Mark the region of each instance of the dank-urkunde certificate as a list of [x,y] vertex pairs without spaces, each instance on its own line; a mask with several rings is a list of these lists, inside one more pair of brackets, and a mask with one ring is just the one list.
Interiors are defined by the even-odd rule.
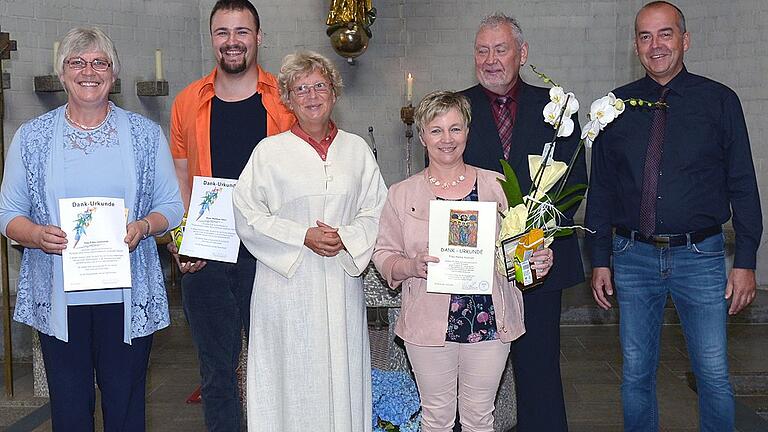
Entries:
[[128,246],[125,242],[126,232],[126,211],[123,198],[85,197],[82,198],[59,199],[59,209],[61,229],[66,233],[68,241],[66,249],[62,250],[63,282],[65,292],[131,287],[130,259]]
[[194,176],[188,216],[179,253],[186,256],[209,260],[237,263],[240,241],[235,230],[233,203],[233,191],[237,181],[230,179]]
[[439,263],[428,263],[427,282],[427,292],[433,292],[459,294],[490,294],[493,283],[496,227],[497,217],[496,212],[497,204],[492,202],[456,201],[434,200],[430,202],[429,231],[429,254],[440,259]]

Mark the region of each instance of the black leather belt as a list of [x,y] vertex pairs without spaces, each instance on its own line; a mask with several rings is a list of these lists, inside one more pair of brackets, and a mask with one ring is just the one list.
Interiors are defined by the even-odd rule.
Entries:
[[668,247],[673,247],[687,245],[689,238],[691,243],[697,243],[702,241],[711,236],[722,233],[722,228],[719,224],[711,227],[683,234],[657,235],[646,236],[635,230],[630,230],[623,227],[615,227],[615,234],[629,239],[633,238],[638,241],[645,243],[651,244],[659,248]]

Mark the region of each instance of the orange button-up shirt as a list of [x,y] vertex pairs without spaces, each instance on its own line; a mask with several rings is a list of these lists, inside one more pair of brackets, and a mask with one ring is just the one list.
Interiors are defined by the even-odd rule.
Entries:
[[[210,142],[210,132],[211,100],[215,94],[214,85],[217,69],[214,69],[210,74],[190,84],[176,96],[171,110],[170,141],[171,153],[174,159],[186,159],[188,163],[188,181],[191,188],[194,176],[212,176]],[[295,117],[280,101],[277,81],[275,77],[258,66],[259,76],[256,86],[256,92],[261,95],[263,105],[267,113],[267,136],[272,135],[289,130],[295,121]]]

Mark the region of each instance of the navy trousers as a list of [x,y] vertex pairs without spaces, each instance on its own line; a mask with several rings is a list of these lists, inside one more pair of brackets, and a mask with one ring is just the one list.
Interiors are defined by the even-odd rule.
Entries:
[[65,342],[38,332],[42,350],[50,396],[52,427],[55,432],[81,432],[94,430],[95,391],[94,382],[94,372],[101,395],[101,401],[105,432],[145,432],[145,392],[147,368],[153,335],[133,339],[131,345],[124,343],[123,303],[116,304],[68,306],[68,323],[69,341]]
[[560,335],[561,291],[539,291],[534,290],[523,295],[526,333],[512,343],[511,352],[513,359],[517,406],[517,432],[563,432],[568,431],[560,368]]
[[198,354],[200,365],[202,399],[206,425],[208,432],[229,432],[241,430],[241,417],[242,405],[240,401],[236,371],[241,349],[241,331],[249,332],[250,302],[255,272],[256,261],[245,248],[241,246],[237,263],[233,264],[213,261],[208,261],[204,268],[194,273],[186,273],[182,278],[182,296],[184,309]]

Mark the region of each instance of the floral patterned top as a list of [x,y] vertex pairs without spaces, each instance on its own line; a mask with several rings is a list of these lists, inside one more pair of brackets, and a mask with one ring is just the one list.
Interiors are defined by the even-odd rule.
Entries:
[[[473,343],[497,339],[494,307],[491,295],[466,295],[452,294],[451,298],[446,335],[446,342]],[[478,201],[477,182],[471,192],[462,201]]]

